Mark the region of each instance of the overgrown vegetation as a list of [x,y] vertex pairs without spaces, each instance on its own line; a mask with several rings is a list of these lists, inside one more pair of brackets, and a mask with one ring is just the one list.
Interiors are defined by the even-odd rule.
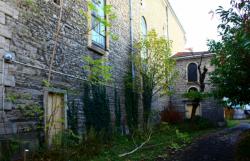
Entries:
[[226,120],[227,126],[229,128],[235,127],[236,126],[240,124],[240,121],[238,120]]
[[118,132],[116,133],[121,134],[123,130],[121,116],[121,107],[119,93],[118,94],[116,87],[114,92],[115,108],[115,128],[116,126],[115,132]]
[[141,85],[143,107],[143,111],[144,125],[148,125],[149,114],[150,116],[151,110],[152,98],[156,95],[160,96],[162,95],[169,94],[170,90],[169,89],[172,84],[173,86],[174,80],[176,77],[175,65],[175,61],[171,57],[171,42],[163,37],[159,37],[155,30],[148,32],[147,36],[143,38],[135,45],[136,51],[135,57],[134,59],[136,71],[137,71],[139,75],[138,77],[141,81],[142,87]]
[[120,135],[114,136],[113,140],[108,143],[103,142],[103,138],[92,129],[91,129],[86,138],[82,140],[71,133],[66,133],[63,138],[66,143],[57,148],[56,146],[49,150],[43,150],[38,153],[36,153],[28,158],[32,161],[47,161],[51,160],[56,161],[65,161],[69,160],[73,161],[86,160],[98,161],[102,160],[117,161],[126,161],[131,160],[135,161],[140,160],[147,160],[164,159],[168,158],[177,151],[181,149],[191,143],[193,139],[204,134],[208,132],[207,130],[198,130],[194,131],[183,128],[182,124],[170,125],[166,123],[163,123],[158,125],[153,128],[153,132],[150,140],[140,149],[134,153],[130,154],[125,157],[119,157],[119,155],[132,149],[135,145],[140,143],[145,140],[145,137],[147,137],[143,131],[139,131],[135,132],[133,136],[122,136]]
[[127,124],[129,128],[130,132],[134,131],[133,130],[138,128],[139,120],[138,121],[139,115],[138,111],[139,101],[139,91],[137,82],[133,79],[132,74],[132,70],[129,70],[127,74],[126,74],[124,78],[124,82],[125,92],[124,90],[125,96],[125,104],[126,116]]
[[[204,88],[203,91],[196,91],[192,90],[187,92],[183,94],[183,97],[189,99],[192,103],[192,107],[193,105],[191,115],[191,120],[194,120],[197,108],[199,107],[201,101],[211,96],[211,93],[204,92]],[[205,89],[205,86],[204,87]]]
[[71,129],[74,134],[78,134],[78,114],[79,108],[78,110],[79,105],[78,105],[76,100],[73,100],[70,105],[69,107],[68,114],[67,112],[68,118],[67,116],[68,120],[69,128]]
[[[97,85],[85,83],[84,93],[85,93],[83,100],[84,100],[84,114],[86,119],[86,123],[85,123],[87,131],[88,131],[92,128],[93,128],[97,131],[100,132],[103,130],[106,132],[110,132],[110,128],[111,128],[109,103],[108,98],[106,92],[106,87],[101,85]],[[90,95],[91,93],[92,95],[92,96]]]
[[250,132],[249,130],[241,134],[240,139],[237,144],[236,151],[236,161],[250,161],[250,155],[249,151],[250,147]]
[[87,77],[88,82],[84,82],[84,95],[83,99],[84,105],[83,109],[86,121],[85,125],[88,132],[93,127],[95,131],[100,132],[103,130],[107,134],[112,131],[109,129],[111,128],[109,103],[109,99],[108,98],[105,84],[111,81],[111,72],[110,74],[111,67],[106,64],[107,60],[103,58],[104,59],[92,59],[91,57],[87,56],[88,57],[84,57],[85,64],[83,67],[85,73]]
[[210,52],[216,53],[212,60],[212,65],[216,66],[214,72],[212,72],[211,79],[216,88],[215,93],[218,98],[221,99],[225,97],[229,98],[230,102],[235,105],[236,104],[246,104],[250,103],[250,84],[249,80],[250,76],[249,64],[250,60],[250,17],[249,19],[250,11],[250,4],[249,0],[231,0],[231,8],[227,10],[221,7],[217,8],[217,13],[221,19],[220,25],[218,27],[219,34],[222,40],[219,41],[211,40],[208,44]]

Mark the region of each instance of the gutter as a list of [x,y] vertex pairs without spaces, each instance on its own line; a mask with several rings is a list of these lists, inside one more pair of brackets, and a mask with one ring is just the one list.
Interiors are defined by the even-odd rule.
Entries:
[[196,57],[206,56],[207,57],[215,55],[215,53],[211,53],[207,54],[195,55],[189,56],[177,57],[173,59],[179,60],[193,58],[198,58]]

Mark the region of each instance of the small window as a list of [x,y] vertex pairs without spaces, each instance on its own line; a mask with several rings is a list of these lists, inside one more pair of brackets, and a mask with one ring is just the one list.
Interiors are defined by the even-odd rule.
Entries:
[[198,68],[196,63],[190,63],[188,66],[188,82],[197,82],[198,80],[198,72],[197,74],[198,69],[197,71]]
[[100,22],[100,19],[104,19],[105,17],[104,8],[105,4],[104,0],[92,0],[93,4],[94,4],[96,9],[92,11],[91,16],[92,14],[92,43],[97,46],[103,49],[106,49],[106,28],[104,24],[105,23]]
[[53,0],[54,3],[58,5],[60,5],[60,0]]

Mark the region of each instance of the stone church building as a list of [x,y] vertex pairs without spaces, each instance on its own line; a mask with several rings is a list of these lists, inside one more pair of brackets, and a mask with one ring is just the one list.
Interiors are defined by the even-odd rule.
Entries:
[[[124,95],[123,78],[130,68],[128,62],[134,43],[139,40],[142,35],[153,29],[161,36],[164,36],[173,41],[173,53],[183,51],[186,41],[185,32],[182,26],[170,4],[167,0],[105,0],[93,1],[97,7],[102,7],[105,3],[111,5],[117,18],[111,21],[112,27],[106,28],[103,24],[99,24],[89,32],[88,29],[99,16],[104,15],[104,12],[89,12],[87,5],[87,1],[83,0],[84,5],[78,5],[72,4],[73,0],[34,0],[35,5],[31,5],[25,0],[0,0],[0,72],[0,136],[7,136],[13,134],[20,134],[28,133],[37,123],[33,120],[29,120],[20,112],[20,108],[29,109],[42,109],[46,114],[50,114],[52,110],[56,105],[61,107],[57,117],[64,118],[64,122],[57,128],[67,128],[68,124],[67,119],[67,110],[72,106],[76,104],[78,108],[77,118],[79,131],[84,131],[84,124],[85,120],[82,108],[83,104],[82,98],[84,91],[82,85],[86,80],[83,74],[82,67],[84,63],[82,57],[87,55],[96,59],[101,58],[107,58],[110,66],[112,66],[112,83],[107,86],[111,116],[111,121],[115,122],[114,95],[114,89],[117,89],[122,114],[121,119],[125,123]],[[56,52],[53,64],[51,82],[53,87],[46,85],[48,77],[50,62],[55,43],[56,45]],[[61,22],[58,39],[59,40],[55,41],[55,34],[59,18]],[[84,19],[78,11],[81,9],[90,15],[91,19]],[[114,41],[109,33],[117,35],[118,39]],[[184,88],[179,90],[186,90],[189,84],[183,84]],[[177,61],[181,61],[185,67],[185,59]],[[64,7],[61,13],[60,6]]]
[[[176,67],[179,74],[176,83],[174,87],[174,95],[170,98],[172,103],[176,110],[182,114],[184,118],[191,118],[192,104],[188,99],[183,97],[183,94],[191,90],[200,91],[199,83],[198,85],[199,79],[198,65],[201,61],[201,70],[205,65],[208,70],[205,80],[205,92],[212,92],[213,87],[209,79],[209,75],[214,69],[210,63],[211,59],[214,54],[207,52],[179,52],[172,56],[176,59]],[[218,101],[213,98],[207,98],[201,102],[195,114],[208,119],[216,123],[224,121],[224,109],[222,105]],[[202,62],[201,60],[202,57]]]

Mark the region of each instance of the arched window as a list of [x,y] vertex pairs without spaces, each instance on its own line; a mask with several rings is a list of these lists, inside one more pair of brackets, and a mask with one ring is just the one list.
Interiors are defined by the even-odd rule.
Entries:
[[198,68],[196,63],[190,63],[188,66],[188,82],[197,82],[198,80],[198,75],[197,70]]
[[147,25],[146,21],[144,17],[142,17],[141,22],[141,28],[142,36],[144,39],[147,35]]
[[[142,17],[141,20],[141,33],[142,39],[145,39],[147,35],[147,26],[146,21],[144,17]],[[141,58],[145,59],[146,57],[147,59],[147,49],[146,48],[142,48],[141,53]]]

